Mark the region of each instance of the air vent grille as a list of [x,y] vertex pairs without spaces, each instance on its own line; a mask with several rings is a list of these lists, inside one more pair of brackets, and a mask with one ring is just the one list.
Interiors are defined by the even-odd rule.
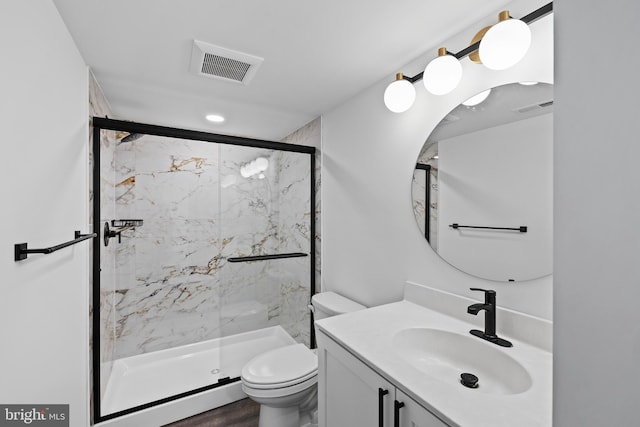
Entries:
[[191,70],[194,74],[198,75],[247,85],[254,76],[262,62],[263,58],[236,51],[196,40],[194,40],[192,49]]
[[242,82],[250,68],[252,64],[205,52],[201,69],[201,73],[215,76],[240,82]]

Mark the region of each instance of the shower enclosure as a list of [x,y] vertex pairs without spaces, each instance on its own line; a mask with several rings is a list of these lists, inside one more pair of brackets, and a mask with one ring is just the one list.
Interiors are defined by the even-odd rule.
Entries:
[[314,159],[315,148],[98,118],[93,118],[94,194],[93,218],[98,235],[93,244],[93,388],[94,422],[101,422],[204,393],[211,407],[199,407],[195,413],[243,397],[239,387],[240,368],[251,358],[273,348],[300,342],[311,345],[313,329],[307,306],[315,290],[314,257]]

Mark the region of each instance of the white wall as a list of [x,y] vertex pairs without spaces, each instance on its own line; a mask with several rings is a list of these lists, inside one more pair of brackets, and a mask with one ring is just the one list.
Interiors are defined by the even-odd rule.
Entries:
[[0,51],[3,57],[0,72],[0,114],[4,155],[0,185],[3,203],[0,213],[0,268],[3,276],[0,285],[0,399],[3,404],[70,404],[71,426],[89,425],[88,402],[88,241],[49,255],[30,255],[26,261],[14,262],[14,243],[28,242],[30,248],[46,247],[73,239],[74,230],[88,232],[88,187],[87,183],[88,147],[88,71],[51,0],[3,0],[0,16]]
[[640,2],[618,0],[586,5],[581,0],[563,0],[556,3],[556,72],[555,133],[554,362],[554,426],[638,426],[640,364],[640,199],[638,113],[640,59],[638,54]]
[[[383,104],[383,92],[393,75],[323,116],[323,289],[336,291],[369,306],[400,299],[404,282],[408,280],[453,292],[478,298],[467,289],[472,286],[489,287],[497,290],[499,305],[551,319],[551,277],[512,285],[481,280],[456,270],[437,256],[420,233],[412,212],[411,183],[414,166],[421,148],[433,128],[447,113],[465,99],[487,88],[516,81],[536,80],[553,83],[553,16],[548,16],[531,25],[533,40],[531,48],[524,60],[511,69],[498,72],[463,60],[464,75],[461,85],[449,95],[438,97],[427,93],[421,82],[416,83],[417,99],[411,110],[402,114],[390,113]],[[398,64],[398,69],[408,75],[416,75],[436,53],[436,47],[446,46],[453,51],[463,49],[478,29],[496,19],[492,13],[484,22],[453,39],[434,46],[429,57],[421,58],[407,65]],[[537,6],[520,8],[521,16],[544,4],[540,1]],[[510,9],[517,10],[517,2],[513,2]]]

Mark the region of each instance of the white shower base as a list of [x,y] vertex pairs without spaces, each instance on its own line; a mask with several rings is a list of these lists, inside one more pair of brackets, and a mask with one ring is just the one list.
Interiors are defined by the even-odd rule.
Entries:
[[[244,364],[254,357],[268,350],[297,343],[280,325],[263,329],[160,351],[138,355],[114,361],[102,401],[101,411],[104,416],[210,385],[216,383],[220,377],[238,377]],[[247,396],[241,391],[241,383],[238,381],[155,406],[99,423],[100,426],[126,427],[159,426],[179,420],[241,399]]]

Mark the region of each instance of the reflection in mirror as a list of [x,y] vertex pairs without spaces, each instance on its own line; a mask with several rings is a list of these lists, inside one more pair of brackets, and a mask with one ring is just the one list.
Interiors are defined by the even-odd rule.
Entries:
[[484,100],[466,101],[450,112],[435,128],[425,143],[418,157],[412,183],[413,211],[420,230],[433,249],[446,261],[460,270],[481,278],[499,281],[518,281],[529,280],[550,274],[552,269],[552,167],[553,85],[540,83],[513,83],[483,92]]

